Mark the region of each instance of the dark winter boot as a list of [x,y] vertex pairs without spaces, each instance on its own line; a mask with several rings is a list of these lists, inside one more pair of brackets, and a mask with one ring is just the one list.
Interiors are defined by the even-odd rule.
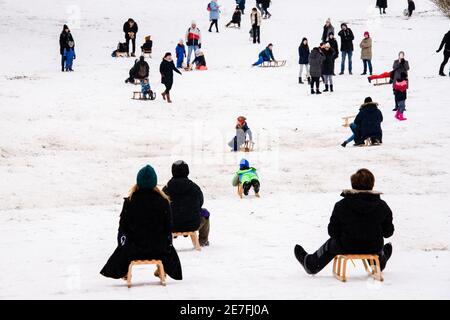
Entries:
[[325,90],[322,92],[328,92],[329,90],[329,85],[326,84],[325,86]]
[[340,145],[345,148],[348,143],[349,142],[345,141]]
[[383,271],[388,261],[392,254],[393,248],[391,243],[388,243],[384,245],[380,258],[380,267],[381,271]]
[[169,91],[166,95],[167,101],[168,103],[172,103],[170,96],[170,95]]
[[306,268],[305,263],[305,259],[307,255],[307,253],[301,246],[297,244],[294,249],[294,253],[296,258],[308,274],[313,274]]
[[313,88],[311,88],[311,94],[315,94],[315,92]]
[[302,78],[300,76],[299,79],[299,84],[303,84]]
[[333,85],[330,85],[330,91],[333,92],[334,92],[333,89]]
[[320,90],[317,88],[316,89],[316,94],[321,94]]
[[312,84],[311,83],[311,79],[312,78],[308,77],[307,78],[308,85]]

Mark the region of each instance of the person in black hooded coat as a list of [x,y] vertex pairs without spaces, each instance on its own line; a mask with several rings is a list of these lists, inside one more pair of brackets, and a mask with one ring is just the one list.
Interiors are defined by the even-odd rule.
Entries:
[[372,102],[372,98],[367,97],[363,105],[361,105],[359,112],[354,121],[355,126],[354,131],[354,135],[355,145],[363,145],[365,140],[369,137],[373,143],[382,143],[382,135],[381,122],[383,121],[383,117],[382,113],[378,108],[378,103]]
[[440,66],[439,73],[439,75],[444,76],[445,76],[444,70],[445,66],[449,60],[450,58],[450,31],[448,31],[444,36],[438,49],[436,52],[439,53],[444,47],[444,57],[443,61]]
[[171,204],[173,225],[172,232],[184,232],[195,231],[199,229],[201,220],[200,217],[200,212],[204,201],[203,194],[199,186],[188,178],[189,172],[189,168],[187,163],[181,160],[179,160],[172,164],[172,173],[173,177],[168,181],[167,185],[163,188],[163,192],[167,194],[171,200]]
[[392,236],[394,232],[393,217],[392,212],[387,203],[380,198],[380,192],[373,191],[375,179],[372,173],[366,169],[359,169],[356,173],[351,176],[352,189],[343,191],[340,195],[344,198],[336,203],[333,210],[328,227],[328,233],[330,237],[321,248],[312,254],[308,254],[299,244],[295,246],[294,252],[297,259],[308,274],[315,274],[322,270],[337,254],[379,254],[381,271],[385,268],[386,264],[392,253],[392,245],[389,243],[384,245],[384,238],[388,238]]
[[67,51],[71,49],[70,45],[69,47],[69,42],[73,43],[72,49],[74,49],[75,48],[74,41],[73,37],[68,26],[66,25],[65,24],[59,38],[59,42],[61,58],[61,66],[63,73],[65,69],[65,64],[66,58],[64,55],[64,50],[66,49]]
[[135,63],[129,72],[129,78],[125,79],[125,83],[129,83],[134,84],[135,79],[142,80],[148,78],[149,74],[149,66],[147,62],[146,63],[145,58],[146,57],[142,56],[138,59],[140,60],[135,59]]
[[118,239],[118,246],[105,265],[100,272],[103,276],[116,279],[125,278],[127,274],[130,262],[134,260],[150,260],[154,259],[162,261],[166,273],[172,278],[176,280],[182,280],[182,273],[181,264],[177,253],[172,244],[171,221],[171,214],[169,202],[169,198],[156,187],[157,179],[156,173],[151,166],[147,165],[139,171],[137,178],[137,184],[133,187],[129,197],[125,198],[122,211],[120,217]]

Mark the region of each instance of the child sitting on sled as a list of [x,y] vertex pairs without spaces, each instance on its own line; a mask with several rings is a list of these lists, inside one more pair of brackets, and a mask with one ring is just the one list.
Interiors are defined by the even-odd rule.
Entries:
[[232,151],[238,151],[240,146],[242,146],[246,141],[246,139],[248,134],[249,141],[252,142],[252,132],[248,125],[244,116],[240,116],[237,118],[236,131],[236,136],[230,141],[228,145],[232,148],[233,148]]
[[199,49],[198,48],[195,52],[195,58],[193,62],[196,66],[196,69],[199,70],[207,70],[206,61],[204,55],[204,53]]
[[145,78],[145,79],[141,81],[141,92],[144,100],[145,99],[153,99],[153,92],[151,89],[148,78]]
[[242,185],[243,192],[245,196],[248,196],[250,188],[253,187],[256,196],[259,197],[260,184],[258,176],[254,167],[250,167],[248,160],[242,159],[240,162],[239,169],[233,177],[232,181],[232,185],[236,187],[237,186]]

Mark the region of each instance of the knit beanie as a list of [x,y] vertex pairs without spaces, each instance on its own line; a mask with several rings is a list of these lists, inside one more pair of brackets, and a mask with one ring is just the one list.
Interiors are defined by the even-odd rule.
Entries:
[[146,165],[138,172],[137,177],[137,184],[139,188],[144,189],[153,189],[157,184],[157,176],[155,170],[150,165]]

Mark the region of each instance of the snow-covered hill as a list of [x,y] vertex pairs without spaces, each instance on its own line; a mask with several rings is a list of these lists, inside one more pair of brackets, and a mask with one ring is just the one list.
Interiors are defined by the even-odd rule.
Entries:
[[[442,55],[434,53],[450,23],[426,0],[416,0],[417,11],[409,20],[402,16],[404,1],[390,1],[387,15],[380,17],[373,1],[319,1],[273,0],[271,20],[263,20],[261,45],[252,45],[248,38],[249,16],[245,13],[242,30],[223,28],[231,17],[235,0],[222,0],[221,33],[208,33],[207,0],[23,1],[1,0],[0,9],[0,159],[0,298],[101,299],[217,299],[222,298],[289,299],[342,298],[349,299],[450,298],[450,239],[449,210],[450,114],[449,79],[436,77]],[[168,280],[168,287],[159,286],[150,269],[134,274],[135,287],[129,291],[123,282],[104,278],[98,273],[113,250],[122,200],[133,183],[138,169],[148,162],[156,168],[161,186],[171,177],[170,168],[174,160],[184,159],[190,164],[191,178],[202,187],[211,216],[211,245],[200,253],[192,251],[188,239],[174,240],[183,266],[184,281]],[[315,277],[307,276],[293,256],[293,246],[299,242],[310,252],[326,241],[326,225],[341,189],[349,187],[349,175],[362,166],[369,168],[377,176],[376,186],[393,210],[396,232],[391,240],[395,249],[382,284],[367,280],[362,267],[350,268],[350,282],[343,284],[332,278],[330,266]],[[297,48],[302,37],[309,37],[311,46],[319,44],[323,23],[329,16],[336,27],[346,21],[353,30],[357,47],[365,30],[374,38],[374,73],[388,71],[400,50],[404,50],[411,66],[406,121],[401,123],[392,117],[393,97],[389,86],[372,87],[361,74],[362,66],[357,49],[354,54],[354,74],[335,77],[335,93],[310,96],[307,86],[297,84]],[[158,93],[157,101],[145,102],[130,100],[134,87],[123,84],[133,59],[114,59],[109,55],[123,36],[122,25],[131,16],[139,23],[138,43],[149,33],[155,41],[149,81]],[[210,70],[175,75],[172,106],[160,99],[159,62],[165,51],[172,51],[194,18],[204,35],[203,47]],[[255,135],[256,150],[247,157],[260,171],[262,182],[261,198],[239,199],[229,180],[243,154],[232,154],[225,143],[233,136],[236,116],[245,114]],[[379,102],[385,118],[383,147],[342,149],[339,145],[349,134],[340,117],[354,114],[367,95]],[[60,72],[58,39],[63,23],[68,23],[75,39],[77,56],[72,74]],[[273,42],[275,57],[289,60],[285,68],[250,68],[259,53],[267,43]]]

